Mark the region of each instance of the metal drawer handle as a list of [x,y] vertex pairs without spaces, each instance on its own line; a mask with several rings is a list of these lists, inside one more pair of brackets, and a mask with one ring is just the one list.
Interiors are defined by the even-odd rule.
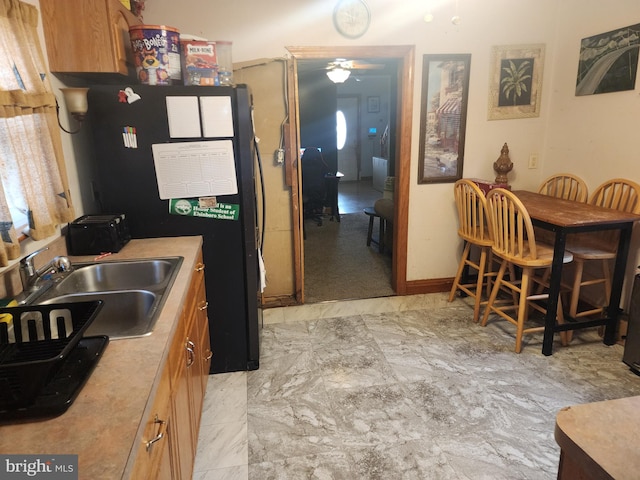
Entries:
[[191,340],[187,340],[187,345],[186,350],[188,354],[187,363],[187,368],[191,367],[195,361],[195,345]]
[[203,263],[199,263],[196,267],[195,270],[196,272],[200,272],[204,270],[205,269],[205,265]]
[[154,424],[158,424],[158,432],[156,436],[152,439],[146,442],[146,451],[150,450],[153,444],[157,442],[163,438],[166,432],[166,421],[160,420],[156,413],[154,420]]
[[213,354],[213,353],[210,349],[209,352],[207,356],[205,357],[205,361],[208,361],[212,358]]
[[206,301],[199,307],[197,308],[201,311],[202,311],[206,310],[208,307],[208,301]]

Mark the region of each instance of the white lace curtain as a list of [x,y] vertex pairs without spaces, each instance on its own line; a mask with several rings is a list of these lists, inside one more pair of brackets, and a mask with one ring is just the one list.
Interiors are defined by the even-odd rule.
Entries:
[[56,233],[56,226],[74,219],[74,211],[69,192],[56,113],[55,103],[37,34],[39,13],[36,7],[17,0],[0,0],[0,179],[0,266],[7,266],[8,260],[20,257],[19,239],[10,212],[10,203],[28,218],[28,235],[36,240],[42,240]]

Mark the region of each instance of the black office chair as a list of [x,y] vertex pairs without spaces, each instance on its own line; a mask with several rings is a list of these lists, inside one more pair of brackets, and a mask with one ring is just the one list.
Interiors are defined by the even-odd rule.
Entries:
[[323,158],[319,149],[314,147],[310,147],[305,149],[301,159],[302,169],[302,186],[303,206],[304,220],[310,219],[316,222],[318,226],[322,226],[322,216],[323,208],[326,202],[326,193],[327,195],[325,176],[330,171]]

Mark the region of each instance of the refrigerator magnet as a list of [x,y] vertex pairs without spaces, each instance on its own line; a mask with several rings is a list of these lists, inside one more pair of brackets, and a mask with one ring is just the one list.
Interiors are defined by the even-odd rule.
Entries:
[[126,103],[130,104],[135,102],[141,99],[140,95],[135,93],[131,87],[124,88],[126,89],[118,91],[118,101],[121,103]]

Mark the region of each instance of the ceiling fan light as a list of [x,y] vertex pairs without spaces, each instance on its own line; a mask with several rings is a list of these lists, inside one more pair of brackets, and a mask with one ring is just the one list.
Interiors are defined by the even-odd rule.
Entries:
[[327,75],[333,83],[343,83],[349,78],[351,71],[341,68],[335,68],[327,71]]

